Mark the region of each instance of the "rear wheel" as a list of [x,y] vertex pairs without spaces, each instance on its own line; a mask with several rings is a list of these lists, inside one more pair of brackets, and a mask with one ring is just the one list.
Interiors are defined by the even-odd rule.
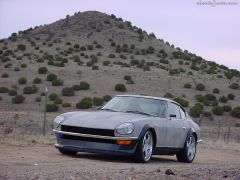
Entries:
[[77,153],[77,151],[74,151],[62,149],[58,149],[59,151],[60,152],[65,155],[76,155]]
[[135,155],[135,160],[138,162],[142,162],[144,163],[149,162],[150,158],[151,159],[153,148],[153,136],[151,132],[151,131],[147,130],[149,131],[146,131],[144,135],[140,141],[137,147]]
[[183,149],[175,156],[177,156],[177,160],[180,162],[185,162],[190,163],[194,160],[196,153],[196,139],[194,135],[192,134],[188,137]]

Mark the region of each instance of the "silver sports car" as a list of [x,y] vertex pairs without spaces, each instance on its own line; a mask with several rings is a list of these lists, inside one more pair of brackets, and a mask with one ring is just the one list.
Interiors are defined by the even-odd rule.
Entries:
[[148,162],[151,158],[153,154],[162,155],[176,155],[178,161],[191,163],[194,159],[196,154],[196,146],[199,141],[200,143],[200,129],[198,125],[194,123],[186,111],[176,102],[168,99],[156,97],[135,95],[118,95],[111,100],[99,110],[95,112],[84,112],[80,111],[64,113],[56,117],[54,121],[54,131],[57,138],[56,148],[63,154],[73,155],[79,152],[86,152],[128,155],[133,157],[139,162]]

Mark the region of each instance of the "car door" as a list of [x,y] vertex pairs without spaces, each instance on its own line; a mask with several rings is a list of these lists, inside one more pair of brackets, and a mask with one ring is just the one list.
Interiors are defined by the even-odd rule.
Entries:
[[[185,124],[186,126],[186,123],[184,117],[184,113],[180,106],[174,103],[170,102],[168,104],[168,119],[166,123],[167,128],[167,132],[165,142],[165,146],[171,148],[182,148],[186,137],[186,132],[187,130]],[[181,113],[183,113],[182,116],[181,118]]]

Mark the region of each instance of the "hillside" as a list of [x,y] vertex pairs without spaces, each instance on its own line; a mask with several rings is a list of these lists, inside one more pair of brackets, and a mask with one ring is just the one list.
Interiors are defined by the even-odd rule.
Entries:
[[[143,30],[134,26],[129,22],[115,16],[93,11],[88,11],[70,16],[48,25],[45,25],[14,33],[9,38],[0,40],[0,111],[43,111],[45,87],[48,87],[50,98],[48,103],[57,105],[49,105],[48,110],[62,112],[76,110],[76,104],[85,97],[98,97],[93,99],[94,108],[102,104],[102,96],[107,101],[107,95],[113,96],[117,94],[141,94],[173,98],[191,111],[191,115],[197,119],[202,113],[205,119],[216,119],[220,117],[236,124],[240,115],[240,109],[235,107],[240,106],[240,90],[239,86],[240,72],[206,60],[201,57],[173,45],[161,39],[157,39],[153,33],[149,34]],[[77,107],[81,109],[91,107],[92,99],[85,99],[84,103],[80,103]],[[126,88],[120,86],[117,92],[115,88],[115,84],[123,84]]]

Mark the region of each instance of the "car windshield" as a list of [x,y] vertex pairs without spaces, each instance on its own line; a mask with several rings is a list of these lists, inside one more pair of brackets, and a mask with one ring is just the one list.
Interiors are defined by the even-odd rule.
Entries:
[[166,115],[166,101],[157,99],[147,98],[142,97],[122,96],[119,96],[115,97],[106,104],[102,109],[103,110],[119,112],[133,113],[140,114],[148,115],[152,116],[156,116],[165,117]]

